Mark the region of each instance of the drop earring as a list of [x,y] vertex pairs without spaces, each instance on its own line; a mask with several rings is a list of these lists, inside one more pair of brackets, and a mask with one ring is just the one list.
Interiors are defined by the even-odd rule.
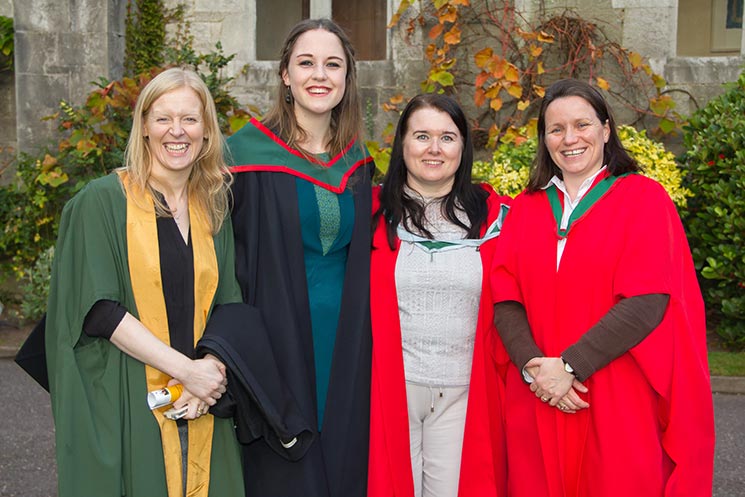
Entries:
[[287,85],[286,88],[285,98],[284,98],[286,103],[289,104],[292,102],[292,98],[291,89],[289,85]]

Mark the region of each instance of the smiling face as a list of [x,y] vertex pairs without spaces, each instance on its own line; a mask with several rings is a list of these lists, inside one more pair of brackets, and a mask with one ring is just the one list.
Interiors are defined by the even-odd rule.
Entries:
[[556,99],[547,106],[545,113],[545,145],[552,160],[562,171],[564,181],[579,185],[586,179],[598,171],[603,166],[604,147],[608,140],[610,133],[608,122],[601,123],[594,109],[584,98],[577,96],[569,96]]
[[425,197],[438,197],[448,194],[452,189],[456,173],[460,164],[463,147],[463,138],[457,126],[448,114],[431,107],[424,107],[415,111],[410,115],[403,138],[403,156],[407,171],[407,185]]
[[184,174],[188,177],[195,162],[201,151],[205,138],[205,129],[203,119],[203,107],[200,99],[194,90],[188,87],[182,87],[163,94],[154,101],[145,117],[144,133],[147,138],[152,164],[152,175],[158,178]]
[[337,106],[344,96],[346,84],[347,63],[341,41],[336,35],[323,29],[308,30],[297,38],[290,57],[287,69],[281,74],[284,84],[290,87],[294,101],[294,108],[297,119],[301,123],[308,118],[320,116],[330,116],[331,111]]

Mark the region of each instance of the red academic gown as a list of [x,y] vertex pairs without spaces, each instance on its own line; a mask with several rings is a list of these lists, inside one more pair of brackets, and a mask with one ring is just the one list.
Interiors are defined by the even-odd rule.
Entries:
[[585,333],[620,299],[643,294],[662,293],[671,295],[662,323],[644,341],[587,378],[589,408],[570,415],[539,401],[524,382],[518,369],[512,364],[507,372],[505,405],[510,495],[516,497],[655,497],[712,496],[714,436],[713,410],[706,354],[704,307],[688,245],[676,210],[663,188],[651,179],[635,174],[617,179],[605,195],[571,226],[560,266],[556,270],[557,226],[545,191],[519,196],[513,203],[495,255],[492,277],[494,302],[514,300],[524,304],[535,341],[546,356],[558,356]]
[[[385,225],[381,222],[375,229],[371,262],[371,307],[373,334],[373,359],[371,389],[370,449],[368,480],[368,497],[412,497],[414,493],[410,448],[409,427],[400,324],[394,273],[400,242],[396,240],[396,250],[391,250],[387,241]],[[489,282],[489,270],[497,240],[492,240],[483,244],[480,249],[484,274],[469,390],[459,485],[459,497],[502,497],[506,495],[506,466],[502,412],[503,381],[508,359],[493,325],[493,308]],[[501,204],[510,205],[511,198],[497,195],[491,187],[484,186],[490,193],[487,202],[489,211],[487,226],[498,217]],[[373,190],[373,213],[379,206],[379,187]],[[500,375],[498,363],[502,365]],[[487,225],[482,228],[483,235]]]

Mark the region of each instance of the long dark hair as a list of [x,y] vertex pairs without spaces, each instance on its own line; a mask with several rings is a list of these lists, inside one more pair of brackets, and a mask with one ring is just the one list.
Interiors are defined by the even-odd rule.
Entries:
[[[382,217],[386,225],[388,242],[391,248],[395,248],[397,226],[403,222],[405,229],[410,230],[409,222],[424,237],[432,239],[432,235],[426,228],[425,208],[420,201],[407,194],[404,188],[407,183],[407,171],[403,153],[403,141],[408,131],[409,119],[414,112],[423,108],[431,108],[446,113],[458,128],[463,141],[463,146],[460,163],[456,172],[452,190],[441,198],[443,216],[451,223],[467,230],[467,238],[479,238],[481,226],[485,223],[487,216],[486,200],[488,193],[477,185],[471,183],[471,174],[473,159],[473,147],[470,129],[463,111],[457,102],[449,96],[434,94],[420,94],[413,98],[404,109],[399,119],[394,139],[389,167],[385,175],[379,197],[381,207],[373,214],[373,231]],[[465,212],[471,225],[464,224],[456,215],[456,209]]]
[[279,80],[275,102],[263,122],[268,128],[273,130],[292,147],[304,151],[297,145],[305,136],[305,132],[298,123],[294,111],[294,98],[286,99],[288,88],[283,84],[282,76],[288,68],[292,52],[299,37],[306,32],[319,29],[332,33],[340,40],[346,59],[345,91],[341,100],[331,112],[330,133],[327,152],[332,156],[337,155],[354,139],[360,135],[362,118],[357,82],[355,51],[348,37],[340,26],[329,19],[308,19],[301,21],[293,27],[287,36],[282,49],[278,70]]
[[598,119],[603,123],[607,123],[610,131],[609,138],[604,147],[603,162],[611,175],[618,176],[630,172],[635,172],[640,170],[639,166],[629,155],[624,148],[617,133],[615,121],[609,106],[599,91],[586,82],[574,79],[563,79],[554,83],[547,89],[540,108],[537,127],[538,143],[538,148],[531,172],[527,190],[533,192],[541,190],[550,180],[555,175],[563,179],[562,172],[552,159],[546,147],[545,140],[545,114],[548,107],[552,102],[560,98],[574,96],[582,98],[592,106]]

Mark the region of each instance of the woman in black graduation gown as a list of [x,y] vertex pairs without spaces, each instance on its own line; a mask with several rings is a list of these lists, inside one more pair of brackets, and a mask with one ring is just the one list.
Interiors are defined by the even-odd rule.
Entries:
[[236,241],[236,270],[244,301],[259,310],[257,318],[246,323],[245,327],[265,327],[281,374],[309,425],[317,428],[317,437],[304,457],[291,463],[261,440],[244,445],[246,496],[363,497],[366,492],[371,348],[369,312],[369,265],[372,160],[358,138],[361,122],[353,47],[342,30],[329,19],[304,20],[292,29],[283,47],[279,69],[280,82],[277,101],[263,122],[253,120],[228,140],[235,173],[233,223]]

